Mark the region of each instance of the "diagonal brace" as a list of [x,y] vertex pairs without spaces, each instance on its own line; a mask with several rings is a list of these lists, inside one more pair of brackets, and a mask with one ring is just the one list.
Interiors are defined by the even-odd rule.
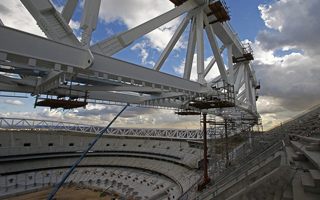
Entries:
[[52,192],[50,194],[48,198],[48,200],[52,200],[53,198],[60,188],[64,183],[69,176],[78,165],[92,148],[96,143],[103,135],[109,128],[113,123],[122,113],[129,105],[128,103],[127,105],[122,108],[122,109],[112,120],[104,129],[102,129],[94,140],[95,141],[91,142],[87,149],[83,152],[81,156],[72,166],[63,177],[59,183],[60,184],[56,185]]

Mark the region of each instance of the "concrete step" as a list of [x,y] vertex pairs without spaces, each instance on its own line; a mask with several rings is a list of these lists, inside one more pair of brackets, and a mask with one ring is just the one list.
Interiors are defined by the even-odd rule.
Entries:
[[294,177],[292,183],[293,199],[296,200],[300,200],[305,199],[304,191],[302,186],[301,184],[300,175],[299,173],[301,172],[297,172],[297,173]]
[[301,175],[301,183],[304,188],[304,189],[313,188],[315,187],[315,184],[312,178],[310,173],[308,172],[303,172]]
[[320,199],[320,195],[315,193],[309,192],[304,190],[304,188],[302,184],[301,175],[303,175],[305,172],[298,171],[294,178],[292,182],[293,200],[318,200]]
[[288,157],[287,157],[289,165],[292,166],[296,165],[295,164],[294,160],[293,162],[293,157],[297,155],[296,154],[294,150],[291,148],[293,147],[287,146],[286,145],[285,149]]
[[311,151],[320,151],[320,146],[318,142],[313,142],[315,143],[312,143],[307,146],[306,145],[306,150]]
[[316,186],[319,187],[320,187],[320,171],[319,170],[315,170],[311,169],[309,171],[311,176],[314,181]]
[[284,192],[282,198],[282,200],[293,200],[293,194],[292,187],[288,187]]
[[305,172],[301,174],[301,183],[303,187],[305,192],[316,193],[320,193],[320,188],[317,187],[313,178],[314,177],[312,177],[310,172]]
[[307,159],[304,154],[300,152],[296,152],[294,156],[292,156],[292,159],[295,161],[303,161],[307,160]]
[[307,158],[316,168],[320,169],[320,156],[319,152],[315,151],[308,151],[305,149],[305,145],[302,144],[298,142],[292,141],[291,142],[291,143],[294,149],[299,149],[299,151],[303,152],[303,153]]

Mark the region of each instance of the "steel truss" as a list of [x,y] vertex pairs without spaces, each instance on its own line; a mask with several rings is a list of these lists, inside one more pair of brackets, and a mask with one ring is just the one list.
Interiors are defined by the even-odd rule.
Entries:
[[[0,129],[9,130],[26,130],[61,131],[76,132],[92,134],[97,134],[105,127],[98,126],[75,123],[57,121],[43,120],[30,119],[14,118],[0,118]],[[159,138],[182,139],[186,139],[188,140],[193,139],[201,139],[203,136],[202,131],[198,130],[188,129],[166,129],[136,128],[110,128],[106,131],[106,135],[115,136],[127,136],[149,138]]]
[[[253,58],[252,53],[243,45],[226,20],[230,19],[224,3],[218,0],[174,0],[175,8],[136,27],[101,41],[94,45],[90,46],[91,34],[96,28],[101,0],[85,1],[83,15],[81,21],[82,36],[80,42],[76,37],[68,24],[79,0],[68,0],[61,13],[57,11],[49,0],[20,0],[32,15],[48,38],[44,38],[0,25],[0,91],[29,93],[36,96],[49,95],[59,98],[68,98],[73,99],[82,98],[160,107],[176,108],[182,110],[193,110],[215,114],[224,118],[231,118],[240,119],[244,116],[251,119],[254,125],[259,117],[256,107],[257,91],[260,87],[250,63]],[[113,58],[112,55],[120,51],[141,37],[178,17],[182,18],[179,26],[160,56],[153,69],[147,68]],[[165,61],[182,34],[189,25],[190,28],[183,78],[164,73],[160,71]],[[213,53],[213,58],[208,66],[204,66],[204,32],[207,37]],[[216,62],[220,75],[208,83],[205,79]],[[193,57],[197,53],[197,81],[190,80]],[[226,48],[228,57],[226,64],[221,54]],[[8,76],[7,73],[16,75],[17,77]]]

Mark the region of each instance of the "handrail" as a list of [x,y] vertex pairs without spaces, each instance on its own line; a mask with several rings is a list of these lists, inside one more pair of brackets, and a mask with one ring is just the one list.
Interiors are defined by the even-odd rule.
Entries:
[[196,193],[195,192],[195,191],[192,190],[196,189],[197,191],[197,188],[199,184],[199,183],[202,179],[202,177],[200,177],[194,184],[179,197],[178,200],[186,200],[190,199],[189,196]]
[[318,109],[320,109],[320,104],[315,104],[317,105],[314,105],[310,107],[298,114],[289,119],[282,122],[277,126],[271,128],[267,130],[266,131],[266,132],[274,130],[278,128],[282,128],[280,127],[285,126],[290,123],[295,122],[293,121],[300,119],[298,118],[302,118],[308,115],[310,111],[311,112],[316,111]]
[[[25,129],[38,130],[54,130],[61,131],[76,132],[96,134],[103,129],[103,127],[94,125],[82,124],[81,123],[65,122],[49,120],[28,119],[22,118],[10,118],[0,117],[0,129],[6,129],[21,130]],[[202,131],[195,129],[163,129],[141,128],[120,128],[111,128],[105,133],[109,135],[120,136],[129,136],[140,137],[161,138],[184,139],[202,139]]]
[[201,195],[201,197],[206,197],[217,192],[218,190],[224,186],[229,183],[230,179],[231,176],[233,180],[236,179],[236,180],[241,176],[247,172],[253,166],[258,165],[264,161],[271,155],[279,150],[279,147],[282,146],[282,141],[279,141],[258,155],[247,162],[243,165],[238,168],[237,168],[228,174],[223,177],[218,179],[218,181],[212,186],[213,187]]
[[320,138],[312,137],[308,137],[296,134],[289,134],[289,136],[293,136],[296,137],[305,142],[312,143],[319,143],[320,145]]
[[[246,169],[244,168],[250,167],[254,164],[259,163],[261,163],[261,161],[265,160],[266,157],[271,156],[269,155],[275,152],[275,150],[279,149],[281,143],[279,142],[266,149],[262,152],[260,153],[256,156],[248,161],[243,165],[239,168],[238,168],[233,172],[231,173],[235,173],[237,172],[242,170],[240,169]],[[230,176],[229,174],[228,176]]]

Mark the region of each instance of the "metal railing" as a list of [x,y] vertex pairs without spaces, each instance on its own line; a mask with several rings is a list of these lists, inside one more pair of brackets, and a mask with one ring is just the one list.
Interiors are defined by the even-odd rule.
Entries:
[[204,198],[209,196],[210,195],[215,195],[218,190],[222,188],[231,181],[234,180],[239,180],[239,177],[243,176],[243,175],[248,173],[248,172],[252,167],[261,165],[266,159],[270,157],[277,152],[282,149],[283,151],[283,142],[279,141],[253,158],[249,160],[248,160],[242,165],[231,171],[228,171],[228,173],[224,174],[216,179],[215,183],[206,191],[202,194],[201,193],[200,198]]
[[195,196],[198,190],[198,186],[200,182],[202,179],[202,177],[200,177],[193,185],[178,198],[178,200],[186,200],[193,199]]
[[[100,132],[104,127],[100,126],[83,124],[77,123],[56,121],[46,120],[28,119],[18,118],[8,118],[0,117],[0,129],[13,130],[38,130],[55,131],[59,131],[78,132],[96,134]],[[202,139],[202,131],[193,129],[167,129],[137,128],[110,128],[106,133],[107,135],[120,136],[148,137],[161,138],[184,139]]]

